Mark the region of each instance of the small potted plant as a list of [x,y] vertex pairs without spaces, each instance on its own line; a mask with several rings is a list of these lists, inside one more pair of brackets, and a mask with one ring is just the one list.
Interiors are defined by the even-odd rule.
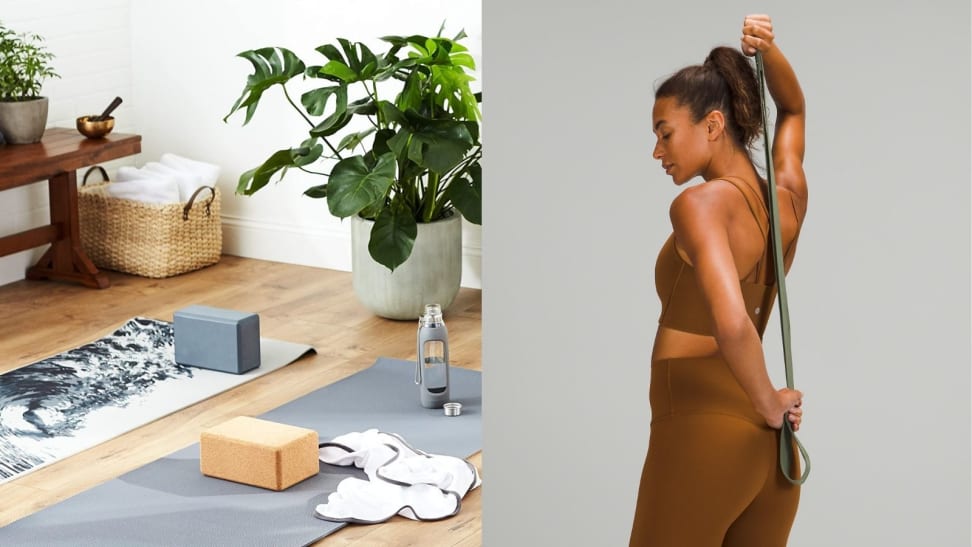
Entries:
[[40,141],[46,127],[48,115],[48,98],[40,95],[42,83],[47,79],[60,77],[50,65],[55,56],[43,46],[43,39],[40,35],[27,33],[18,33],[0,23],[0,132],[7,143],[16,144],[34,143]]
[[[331,215],[352,219],[352,274],[357,298],[377,315],[394,319],[416,319],[428,303],[439,303],[444,310],[457,295],[461,274],[461,216],[475,224],[481,224],[481,191],[480,94],[471,90],[473,59],[460,41],[467,36],[462,31],[453,39],[443,37],[441,28],[437,36],[386,36],[387,51],[376,54],[365,44],[341,38],[316,48],[324,64],[308,65],[289,49],[273,46],[239,53],[254,66],[243,91],[223,121],[242,109],[248,124],[266,90],[279,84],[284,98],[308,125],[299,145],[278,150],[258,166],[240,175],[236,193],[251,195],[267,185],[274,176],[282,177],[292,168],[326,177],[327,182],[304,189],[305,196],[325,198]],[[296,102],[285,85],[298,78],[324,84],[302,93]]]

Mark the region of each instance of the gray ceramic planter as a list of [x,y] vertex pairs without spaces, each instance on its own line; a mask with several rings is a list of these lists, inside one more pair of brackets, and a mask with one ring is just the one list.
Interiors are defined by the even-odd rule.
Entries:
[[378,316],[399,320],[418,320],[427,304],[438,303],[444,311],[453,302],[460,288],[462,266],[461,215],[455,214],[450,218],[426,224],[418,223],[418,234],[411,254],[406,262],[391,272],[384,266],[374,261],[367,250],[373,222],[353,215],[351,224],[352,248],[352,279],[356,296],[363,305]]
[[0,132],[7,144],[27,144],[39,142],[44,134],[48,117],[48,97],[42,97],[34,100],[5,102],[0,100]]

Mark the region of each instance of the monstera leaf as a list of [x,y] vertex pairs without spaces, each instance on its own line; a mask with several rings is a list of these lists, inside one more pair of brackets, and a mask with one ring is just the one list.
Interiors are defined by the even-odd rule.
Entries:
[[482,221],[481,213],[482,195],[482,173],[481,166],[477,163],[470,167],[469,172],[452,180],[445,193],[445,197],[451,202],[470,223],[481,225]]
[[[472,136],[464,123],[450,120],[432,120],[423,118],[419,123],[408,127],[402,127],[399,131],[388,143],[392,150],[401,157],[405,157],[421,166],[439,174],[446,173],[464,159],[474,144]],[[419,116],[411,115],[413,120]]]
[[235,102],[230,111],[223,119],[224,123],[234,113],[242,108],[246,107],[245,125],[250,121],[264,92],[275,84],[283,85],[294,77],[303,73],[305,69],[304,63],[291,51],[285,48],[271,48],[243,51],[238,56],[250,61],[254,68],[254,73],[248,77],[246,86],[240,96]]
[[379,158],[374,168],[369,168],[362,156],[355,156],[342,160],[336,164],[330,175],[327,192],[327,201],[330,213],[342,219],[357,214],[366,207],[385,197],[393,183],[395,178],[395,159],[393,154],[385,154]]
[[406,261],[412,250],[417,234],[417,223],[411,211],[400,200],[396,199],[383,209],[376,219],[371,232],[368,248],[373,259],[393,271],[399,266]]

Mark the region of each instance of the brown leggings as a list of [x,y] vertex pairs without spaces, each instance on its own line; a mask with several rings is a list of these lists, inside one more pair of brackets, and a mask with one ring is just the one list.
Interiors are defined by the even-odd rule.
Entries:
[[[797,511],[800,489],[787,481],[779,469],[778,456],[779,431],[768,427],[721,358],[693,358],[656,361],[652,365],[650,395],[652,418],[648,452],[641,479],[630,542],[630,547],[784,547]],[[794,461],[790,476],[799,476],[799,461]]]

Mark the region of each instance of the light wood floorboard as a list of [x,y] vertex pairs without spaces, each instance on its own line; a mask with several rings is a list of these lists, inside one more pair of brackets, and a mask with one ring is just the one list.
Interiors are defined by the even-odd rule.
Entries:
[[[194,443],[202,430],[238,415],[256,416],[370,366],[380,356],[414,360],[417,321],[395,321],[379,318],[359,305],[352,291],[351,273],[228,256],[224,256],[216,266],[170,278],[157,280],[108,272],[112,287],[102,291],[67,283],[40,281],[22,281],[0,286],[0,374],[108,334],[134,315],[171,321],[174,311],[195,303],[258,313],[262,336],[313,345],[317,354],[201,402],[83,452],[0,486],[0,527]],[[459,515],[439,522],[421,523],[398,517],[376,526],[350,525],[314,544],[328,546],[472,546],[481,544],[481,488],[466,495]],[[449,328],[451,365],[481,371],[481,291],[463,288],[444,316]],[[468,459],[481,467],[481,451]]]

